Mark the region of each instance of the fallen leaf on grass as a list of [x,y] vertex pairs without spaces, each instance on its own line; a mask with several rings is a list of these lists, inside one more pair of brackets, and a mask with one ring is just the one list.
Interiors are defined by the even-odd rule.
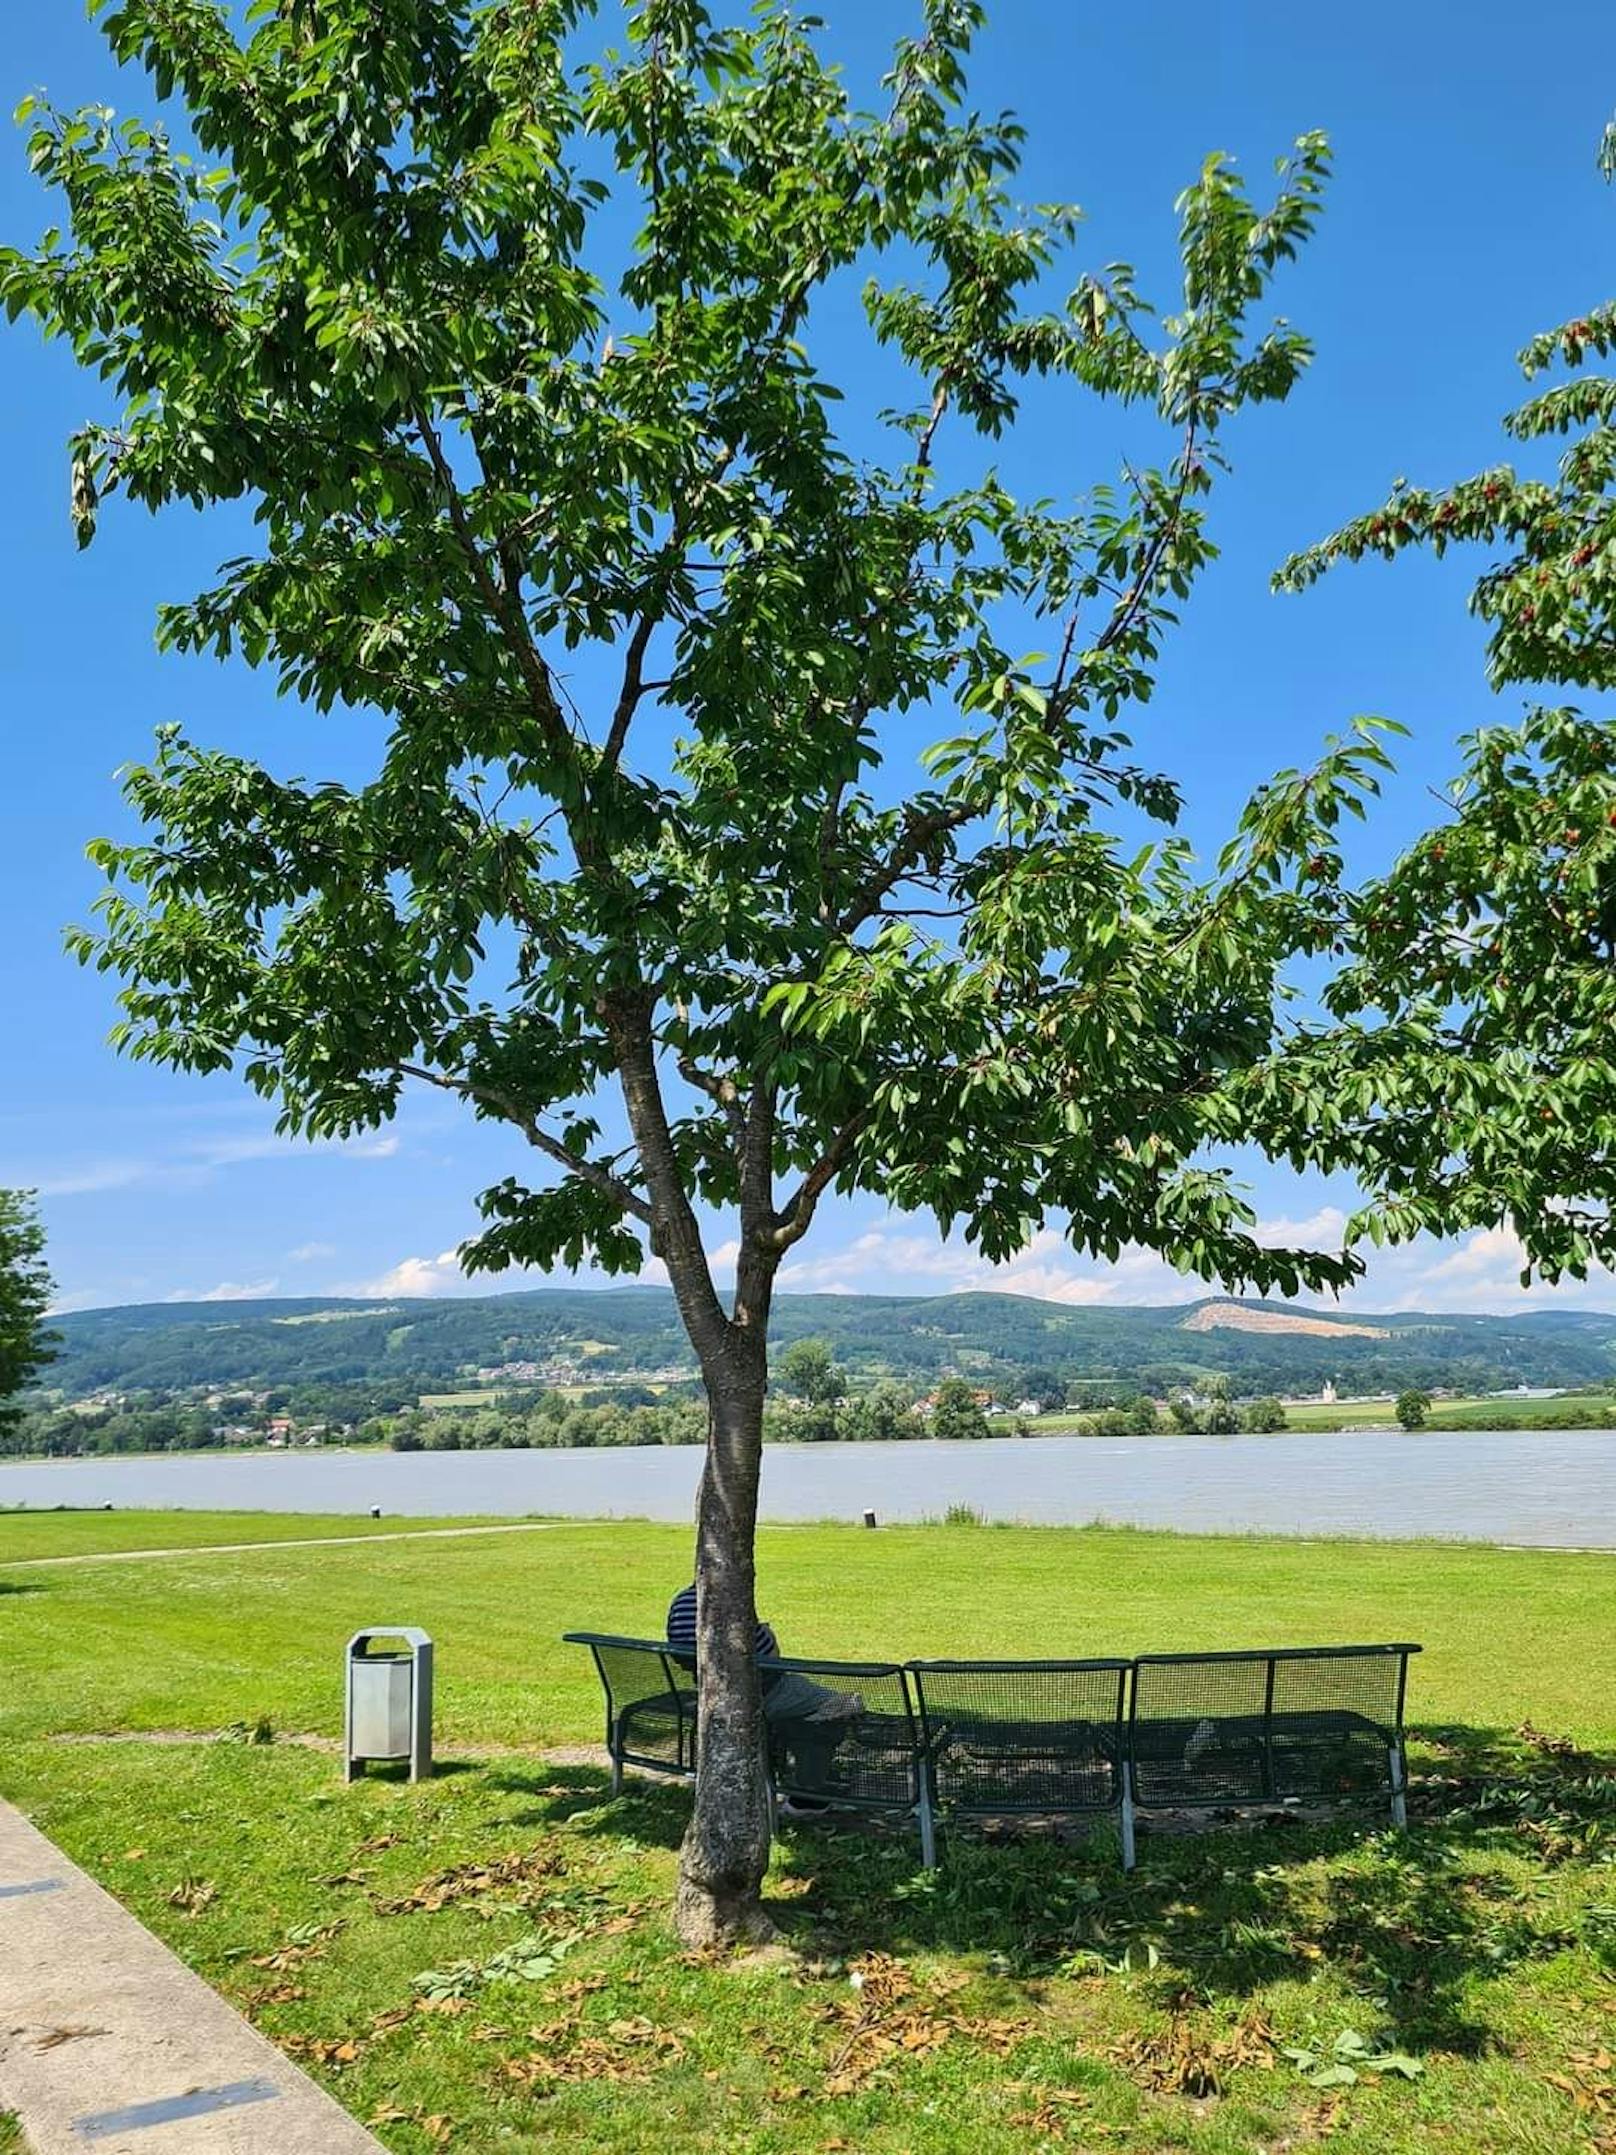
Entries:
[[215,1882],[187,1877],[169,1891],[167,1898],[168,1904],[190,1915],[198,1914],[217,1899],[219,1890]]
[[1075,2124],[1077,2112],[1088,2109],[1092,2099],[1086,2092],[1060,2089],[1038,2090],[1038,2099],[1033,2107],[1012,2111],[1009,2115],[1009,2123],[1027,2128],[1043,2138],[1059,2141],[1064,2139],[1067,2129]]
[[901,2060],[934,2052],[958,2034],[982,2041],[1002,2055],[1026,2032],[1026,2023],[1000,2019],[969,2019],[935,2008],[930,2001],[917,1995],[916,1978],[904,1964],[889,1955],[870,1954],[855,1964],[847,1980],[855,1995],[852,2002],[836,2000],[824,2009],[824,2017],[846,2030],[843,2041],[828,2063],[824,2094],[837,2097],[854,2092]]
[[517,1886],[532,1885],[561,1873],[565,1867],[560,1856],[547,1851],[512,1852],[483,1863],[470,1863],[454,1866],[426,1879],[410,1893],[394,1898],[374,1902],[377,1914],[396,1915],[419,1912],[434,1912],[461,1901]]
[[305,1987],[294,1982],[275,1985],[266,1985],[246,1994],[243,2002],[249,2010],[257,2010],[265,2007],[293,2003],[306,1997]]
[[366,2046],[366,2038],[353,2037],[333,2038],[304,2037],[292,2035],[280,2038],[278,2046],[288,2055],[309,2060],[329,2070],[336,2071],[356,2061]]
[[339,1920],[325,1925],[305,1925],[294,1928],[281,1946],[262,1954],[249,1956],[250,1966],[279,1971],[299,1966],[323,1954],[331,1942],[346,1926]]
[[529,2030],[529,2039],[539,2046],[532,2057],[504,2060],[504,2075],[543,2092],[547,2085],[596,2081],[620,2083],[646,2080],[667,2066],[682,2062],[687,2050],[681,2035],[672,2030],[659,2027],[643,2014],[609,2022],[604,2035],[583,2031],[575,2014]]
[[407,2123],[415,2124],[432,2145],[447,2145],[454,2130],[453,2121],[445,2114],[426,2114],[419,2108],[407,2110],[392,2104],[383,2104],[371,2113],[367,2122],[372,2125]]
[[1154,2091],[1204,2098],[1223,2094],[1228,2072],[1243,2067],[1272,2068],[1275,2055],[1272,2032],[1266,2022],[1252,2015],[1232,2029],[1220,2030],[1199,2029],[1187,2014],[1174,2015],[1163,2032],[1140,2031],[1112,2046],[1111,2054],[1138,2084]]

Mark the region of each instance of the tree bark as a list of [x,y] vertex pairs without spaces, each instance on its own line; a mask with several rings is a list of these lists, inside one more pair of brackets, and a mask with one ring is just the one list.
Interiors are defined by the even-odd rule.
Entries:
[[760,1472],[766,1359],[749,1348],[726,1358],[728,1366],[708,1374],[709,1436],[697,1515],[698,1742],[694,1810],[682,1847],[675,1910],[676,1931],[687,1946],[708,1949],[768,1941],[775,1932],[759,1901],[770,1848],[769,1804],[760,1690],[755,1660],[755,1579],[753,1545]]
[[757,1670],[754,1552],[772,1288],[781,1253],[771,1243],[774,1088],[761,1077],[752,1086],[741,1147],[741,1245],[732,1313],[726,1316],[717,1294],[666,1116],[650,1022],[651,998],[642,995],[608,999],[604,1007],[631,1127],[653,1206],[652,1249],[665,1263],[686,1332],[702,1369],[709,1405],[708,1441],[698,1503],[696,1556],[698,1709],[695,1803],[681,1852],[674,1923],[686,1945],[706,1949],[768,1940],[774,1932],[759,1900],[770,1847],[769,1791]]

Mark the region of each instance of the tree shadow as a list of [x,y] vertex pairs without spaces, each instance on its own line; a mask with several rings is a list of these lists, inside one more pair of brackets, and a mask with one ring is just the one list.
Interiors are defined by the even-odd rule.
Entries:
[[32,1581],[8,1581],[0,1578],[0,1596],[9,1595],[17,1595],[42,1592],[46,1590],[42,1582]]
[[529,1770],[506,1766],[488,1773],[486,1785],[493,1790],[528,1800],[529,1808],[513,1814],[509,1823],[522,1826],[582,1825],[605,1834],[617,1834],[653,1847],[678,1848],[688,1825],[691,1799],[688,1785],[626,1775],[621,1793],[613,1796],[608,1775],[595,1767],[538,1765]]
[[1377,1815],[1313,1820],[1282,1814],[1265,1823],[1215,1823],[1199,1832],[1141,1833],[1139,1868],[1123,1875],[1112,1836],[986,1835],[961,1828],[946,1834],[941,1868],[925,1874],[912,1835],[792,1824],[783,1829],[781,1858],[795,1890],[779,1912],[805,1946],[822,1955],[939,1950],[990,1956],[991,1964],[1027,1981],[1059,1974],[1143,1972],[1164,2006],[1242,2001],[1279,1980],[1306,1980],[1325,1963],[1362,1998],[1377,2027],[1402,2048],[1479,2055],[1493,2040],[1465,2003],[1473,1981],[1556,1955],[1577,1939],[1545,1918],[1538,1899],[1509,1875],[1505,1853],[1551,1862],[1604,1858],[1616,1843],[1616,1762],[1529,1732],[1445,1728],[1424,1733],[1405,1834]]

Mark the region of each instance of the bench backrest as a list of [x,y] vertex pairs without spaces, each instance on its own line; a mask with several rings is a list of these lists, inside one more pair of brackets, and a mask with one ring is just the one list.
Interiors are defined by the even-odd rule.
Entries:
[[1143,1656],[1134,1663],[1129,1739],[1136,1798],[1143,1806],[1199,1806],[1351,1793],[1387,1787],[1392,1769],[1388,1754],[1400,1743],[1407,1660],[1420,1647],[1401,1644]]
[[1130,1663],[1116,1659],[1051,1661],[930,1661],[909,1663],[940,1804],[947,1808],[998,1813],[1111,1809],[1120,1801]]
[[608,1751],[650,1765],[681,1766],[692,1764],[691,1744],[696,1704],[696,1678],[693,1661],[671,1649],[666,1642],[584,1632],[564,1634],[564,1642],[589,1648],[605,1692]]

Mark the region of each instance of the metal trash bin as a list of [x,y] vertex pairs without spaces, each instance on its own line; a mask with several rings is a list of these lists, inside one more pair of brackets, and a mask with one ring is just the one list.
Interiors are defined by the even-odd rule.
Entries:
[[[352,1782],[363,1762],[408,1759],[412,1782],[431,1775],[433,1644],[424,1630],[401,1626],[377,1626],[355,1633],[348,1643],[346,1664],[345,1779]],[[397,1642],[373,1653],[370,1649],[375,1640]]]

